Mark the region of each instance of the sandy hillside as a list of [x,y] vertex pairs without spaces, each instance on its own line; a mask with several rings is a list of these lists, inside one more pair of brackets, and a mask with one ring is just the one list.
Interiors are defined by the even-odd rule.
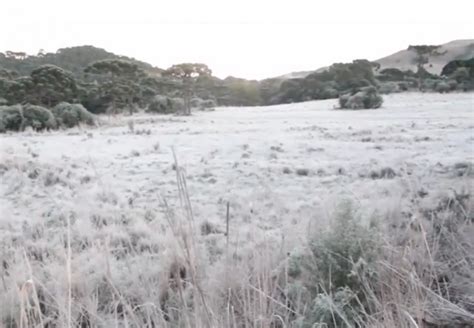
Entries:
[[[429,57],[429,62],[424,66],[430,73],[439,75],[441,72],[443,67],[450,61],[458,59],[468,59],[474,57],[474,39],[468,40],[457,40],[444,44],[438,49],[439,55]],[[416,55],[415,51],[406,49],[398,52],[386,57],[376,60],[381,65],[381,69],[390,68],[396,68],[402,70],[410,70],[415,71],[417,70],[416,61]]]

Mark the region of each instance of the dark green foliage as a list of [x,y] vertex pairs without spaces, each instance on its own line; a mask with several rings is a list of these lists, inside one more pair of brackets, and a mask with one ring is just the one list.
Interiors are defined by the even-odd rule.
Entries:
[[435,91],[436,91],[440,93],[445,93],[451,91],[451,88],[449,84],[445,81],[440,81],[436,83],[435,87]]
[[18,77],[20,77],[19,76],[18,72],[11,70],[0,68],[0,78],[6,79],[8,80],[12,80]]
[[160,69],[153,67],[149,64],[130,58],[113,54],[103,49],[85,45],[87,46],[80,46],[60,49],[55,53],[41,53],[31,56],[26,56],[26,54],[14,55],[6,53],[0,53],[0,67],[11,70],[15,70],[21,75],[28,75],[36,68],[42,65],[49,64],[57,66],[74,73],[77,77],[81,77],[85,67],[94,62],[105,59],[120,59],[132,62],[142,69],[153,74],[160,73]]
[[339,98],[340,109],[373,109],[380,108],[383,103],[383,98],[379,94],[375,87],[367,87],[353,93],[349,94],[341,95]]
[[360,89],[365,87],[378,85],[373,72],[376,65],[366,60],[356,60],[351,63],[344,64],[340,63],[333,64],[326,70],[310,74],[304,78],[286,80],[281,83],[278,94],[274,97],[277,103],[285,103],[305,101],[315,99],[321,99],[336,98],[341,94]]
[[20,77],[13,79],[4,79],[0,78],[0,96],[4,98],[11,104],[24,103],[28,103],[47,106],[53,106],[62,101],[73,101],[77,95],[77,85],[75,80],[71,73],[52,65],[43,65],[33,70],[30,77]]
[[405,81],[416,76],[415,73],[410,70],[402,71],[398,69],[394,68],[389,68],[382,70],[379,75],[375,77],[380,81],[392,81],[396,82],[401,81]]
[[467,60],[455,60],[450,62],[444,66],[442,70],[441,75],[446,76],[450,76],[459,68],[466,68],[469,76],[472,78],[474,77],[474,57]]
[[144,73],[135,63],[128,61],[116,59],[105,59],[98,61],[94,62],[87,66],[84,70],[85,73],[114,76],[115,77],[124,77],[135,78],[142,75],[143,77]]
[[93,115],[89,112],[80,104],[71,104],[64,102],[55,106],[52,110],[52,112],[56,120],[58,126],[62,127],[69,128],[82,124],[93,125],[95,122]]
[[283,80],[275,78],[271,79],[267,79],[260,81],[259,85],[260,87],[260,96],[262,103],[262,104],[273,105],[271,104],[276,104],[278,101],[278,94]]
[[53,106],[63,101],[73,101],[77,94],[77,85],[72,73],[66,71],[54,65],[45,65],[33,70],[31,74],[31,79],[33,83],[33,88],[34,96],[33,103],[45,105],[49,107]]
[[82,104],[92,112],[97,113],[103,112],[116,113],[126,108],[132,114],[136,106],[140,103],[141,95],[141,91],[139,83],[140,79],[146,75],[135,63],[122,60],[112,59],[105,59],[91,64],[85,68],[84,72],[91,75],[96,78],[95,83],[91,85],[91,89],[86,92],[85,96],[82,100]]
[[36,97],[35,90],[35,86],[33,80],[29,77],[20,77],[14,80],[0,80],[0,95],[7,100],[9,104],[28,103],[35,103]]

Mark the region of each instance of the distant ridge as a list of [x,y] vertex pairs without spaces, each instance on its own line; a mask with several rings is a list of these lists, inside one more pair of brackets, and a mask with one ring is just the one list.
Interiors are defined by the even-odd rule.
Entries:
[[[467,39],[463,40],[456,40],[440,45],[437,51],[438,55],[428,56],[428,62],[423,66],[427,71],[433,74],[439,75],[441,72],[443,67],[450,61],[460,59],[468,59],[474,57],[474,39]],[[396,68],[402,70],[411,70],[416,72],[417,68],[416,59],[416,51],[407,47],[407,49],[399,51],[390,55],[374,61],[381,65],[380,70],[388,68]],[[324,71],[328,67],[324,67],[311,71],[306,71],[294,72],[279,76],[276,78],[283,79],[304,78],[310,74],[316,72]]]

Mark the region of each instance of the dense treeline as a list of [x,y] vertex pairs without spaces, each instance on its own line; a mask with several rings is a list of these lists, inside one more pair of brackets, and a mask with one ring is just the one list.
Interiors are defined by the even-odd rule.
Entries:
[[474,59],[452,61],[445,66],[441,76],[431,74],[424,69],[427,54],[437,51],[437,47],[419,46],[410,46],[418,52],[417,60],[418,66],[417,72],[403,71],[393,68],[381,70],[379,64],[365,60],[356,60],[351,63],[337,63],[322,71],[310,74],[303,78],[287,79],[276,78],[259,81],[231,77],[220,79],[212,75],[212,71],[205,65],[191,63],[175,65],[165,71],[134,59],[115,55],[104,50],[90,46],[59,49],[56,53],[39,53],[35,56],[28,56],[23,53],[12,52],[0,53],[0,105],[33,105],[51,109],[61,103],[79,104],[93,114],[114,113],[125,111],[131,114],[140,108],[155,112],[166,113],[180,111],[189,114],[192,107],[204,109],[218,105],[225,106],[248,106],[298,102],[317,99],[324,99],[355,95],[362,90],[376,90],[382,93],[387,93],[411,90],[446,92],[457,90],[474,90]]

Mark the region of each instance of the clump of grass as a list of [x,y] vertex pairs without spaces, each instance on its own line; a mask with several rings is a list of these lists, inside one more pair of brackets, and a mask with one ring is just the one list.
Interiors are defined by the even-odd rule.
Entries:
[[310,172],[310,170],[306,168],[297,168],[296,171],[295,171],[298,176],[309,176]]
[[379,170],[374,170],[370,172],[370,178],[375,179],[391,179],[395,178],[397,174],[396,175],[396,171],[389,167],[385,167]]

